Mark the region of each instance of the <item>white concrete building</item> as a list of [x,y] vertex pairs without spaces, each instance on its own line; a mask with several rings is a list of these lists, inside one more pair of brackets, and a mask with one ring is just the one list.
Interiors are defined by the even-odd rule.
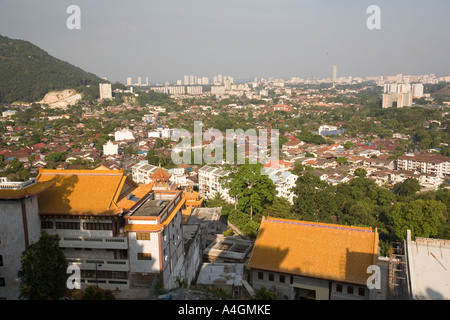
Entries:
[[38,199],[38,193],[51,185],[49,184],[37,184],[35,177],[25,182],[11,182],[4,178],[0,178],[0,299],[17,299],[19,295],[19,286],[20,282],[17,274],[21,267],[21,255],[27,246],[39,240],[41,229],[39,216]]
[[226,201],[230,203],[234,203],[236,201],[228,193],[228,189],[222,187],[220,179],[228,175],[230,173],[225,171],[220,168],[207,165],[199,169],[198,173],[199,193],[204,197],[210,199],[215,197],[217,193],[221,195]]
[[135,140],[135,136],[133,131],[129,129],[125,128],[122,128],[114,132],[115,141],[121,141],[130,140],[134,141]]
[[396,170],[415,171],[420,173],[424,173],[431,174],[442,177],[450,174],[450,158],[441,155],[435,154],[406,154],[398,158],[396,165]]
[[279,178],[275,183],[277,194],[278,196],[287,199],[292,205],[294,201],[294,192],[291,190],[296,186],[296,182],[298,178],[298,176],[288,171],[286,171],[281,174]]
[[407,235],[404,244],[408,277],[407,288],[409,299],[416,300],[450,300],[450,278],[448,275],[448,267],[450,264],[450,240],[423,238],[418,237],[412,239],[411,231],[407,229]]
[[113,143],[112,141],[108,141],[107,143],[103,145],[103,153],[105,156],[110,155],[115,155],[119,154],[119,148],[118,144]]
[[109,83],[101,83],[99,84],[100,98],[101,100],[106,99],[112,99],[112,91],[111,84]]
[[[20,259],[22,253],[29,244],[38,241],[42,230],[52,235],[57,234],[60,238],[59,244],[69,264],[78,266],[81,270],[81,286],[96,285],[104,289],[119,290],[126,290],[133,286],[150,286],[155,279],[166,289],[177,287],[177,279],[183,280],[186,276],[184,266],[185,259],[182,229],[182,211],[186,200],[181,191],[161,190],[153,190],[151,185],[138,185],[125,176],[121,170],[41,170],[37,178],[22,183],[12,183],[2,178],[0,182],[0,299],[19,299],[19,280],[16,275],[21,267]],[[195,265],[199,265],[198,261],[190,261],[189,278],[193,277]]]
[[124,229],[127,234],[129,246],[130,278],[132,286],[147,285],[151,285],[157,278],[166,289],[171,289],[177,287],[177,279],[184,279],[185,275],[183,266],[184,262],[184,253],[182,225],[182,207],[184,203],[184,199],[180,191],[171,192],[157,191],[136,210],[125,216],[126,224]]
[[136,164],[132,167],[132,178],[134,182],[141,184],[148,184],[152,182],[153,181],[149,177],[154,173],[155,173],[158,168],[159,167],[150,164],[149,165],[147,161],[143,161],[143,162]]

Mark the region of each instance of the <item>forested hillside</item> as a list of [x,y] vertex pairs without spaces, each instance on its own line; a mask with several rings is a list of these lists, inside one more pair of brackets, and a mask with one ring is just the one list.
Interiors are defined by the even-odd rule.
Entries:
[[66,62],[58,59],[50,55],[46,52],[28,41],[12,39],[0,35],[0,103],[11,103],[15,101],[31,102],[41,100],[48,91],[72,88],[87,84],[96,85],[103,80],[98,77]]

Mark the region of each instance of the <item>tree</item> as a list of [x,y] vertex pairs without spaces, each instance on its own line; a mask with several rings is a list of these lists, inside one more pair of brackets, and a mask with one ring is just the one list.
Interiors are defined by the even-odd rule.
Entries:
[[403,181],[403,182],[395,184],[393,188],[393,192],[397,195],[404,196],[411,196],[413,195],[421,189],[420,184],[418,180],[414,178],[408,178]]
[[46,162],[47,161],[52,162],[58,162],[65,161],[65,157],[63,153],[61,152],[53,152],[49,154],[45,157]]
[[357,168],[354,173],[355,173],[355,176],[362,177],[366,177],[367,173],[367,171],[366,170],[361,168]]
[[299,161],[298,161],[294,163],[294,167],[293,170],[291,170],[292,173],[296,175],[301,175],[304,169],[304,168],[301,162]]
[[309,172],[306,172],[298,178],[295,186],[292,191],[294,192],[294,203],[292,207],[292,213],[298,216],[302,220],[331,223],[333,221],[331,217],[337,214],[337,208],[334,194],[335,188],[325,181],[323,181],[318,177]]
[[60,239],[58,235],[50,235],[43,231],[38,242],[29,245],[22,254],[21,262],[22,266],[18,273],[21,282],[19,287],[20,293],[19,299],[32,300],[39,300],[58,299],[64,296],[66,290],[67,270],[68,265],[63,252],[59,247],[59,241]]
[[255,291],[255,295],[252,298],[252,300],[277,300],[279,297],[279,293],[272,291],[270,291],[263,286],[261,288]]
[[439,227],[445,222],[444,211],[446,210],[446,206],[441,202],[434,200],[426,200],[418,199],[408,203],[402,202],[396,203],[388,215],[389,225],[396,237],[401,241],[405,239],[407,229],[411,230],[412,237],[423,237],[427,238],[435,236],[439,233]]
[[350,149],[354,147],[356,145],[351,141],[346,141],[343,145],[345,149]]
[[244,212],[249,212],[250,216],[250,220],[252,220],[254,212],[260,212],[264,204],[271,203],[275,196],[275,186],[272,180],[266,175],[262,174],[263,166],[259,163],[255,164],[244,164],[239,167],[236,173],[230,176],[224,185],[229,191],[230,196],[237,198],[237,208]]
[[339,165],[344,165],[348,163],[347,158],[345,157],[337,157],[337,159],[336,160]]
[[350,225],[361,225],[375,227],[384,228],[385,217],[395,199],[395,195],[388,190],[377,186],[374,181],[363,177],[356,177],[348,183],[342,183],[337,186],[335,201],[339,209],[338,211],[339,223]]

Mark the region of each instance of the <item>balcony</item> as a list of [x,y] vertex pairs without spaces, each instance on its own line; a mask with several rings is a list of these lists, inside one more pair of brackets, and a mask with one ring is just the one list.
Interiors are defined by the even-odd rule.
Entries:
[[75,248],[81,248],[104,249],[128,249],[128,245],[126,237],[78,237],[62,236],[60,242],[60,247]]
[[67,262],[71,265],[76,265],[80,267],[80,269],[87,270],[96,270],[96,263],[97,265],[97,270],[108,271],[124,271],[129,272],[129,264],[128,260],[122,259],[121,260],[115,259],[106,259],[84,258],[66,258]]

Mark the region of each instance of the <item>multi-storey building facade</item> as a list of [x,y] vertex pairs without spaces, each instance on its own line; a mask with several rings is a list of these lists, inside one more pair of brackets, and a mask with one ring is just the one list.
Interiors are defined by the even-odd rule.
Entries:
[[398,158],[396,165],[396,170],[415,171],[421,173],[425,173],[434,175],[442,177],[450,174],[450,158],[439,155],[433,154],[416,154],[412,155],[404,155]]
[[151,165],[146,162],[142,162],[142,163],[135,164],[132,168],[132,178],[134,182],[141,184],[147,184],[152,182],[150,178],[150,176],[154,173],[155,173],[158,168],[157,166]]
[[0,178],[0,284],[0,299],[17,299],[19,295],[19,286],[18,271],[21,267],[21,255],[28,245],[39,240],[41,230],[40,225],[38,202],[38,197],[39,193],[52,186],[53,182],[39,183],[34,178],[25,182],[11,182],[4,178]]
[[0,298],[17,299],[19,295],[19,281],[16,274],[20,268],[20,257],[26,246],[38,240],[42,231],[60,236],[59,245],[70,265],[76,265],[81,269],[81,286],[96,285],[105,289],[120,290],[128,289],[133,285],[150,285],[156,278],[166,289],[176,287],[176,279],[184,279],[184,254],[182,230],[182,213],[186,200],[180,191],[154,190],[154,183],[139,185],[126,176],[122,170],[41,170],[36,179],[13,187],[4,180],[0,185]]
[[228,175],[229,173],[219,168],[206,165],[199,169],[198,174],[199,191],[201,195],[206,198],[210,199],[214,197],[219,193],[228,203],[233,203],[236,201],[228,193],[228,189],[224,188],[220,179]]

